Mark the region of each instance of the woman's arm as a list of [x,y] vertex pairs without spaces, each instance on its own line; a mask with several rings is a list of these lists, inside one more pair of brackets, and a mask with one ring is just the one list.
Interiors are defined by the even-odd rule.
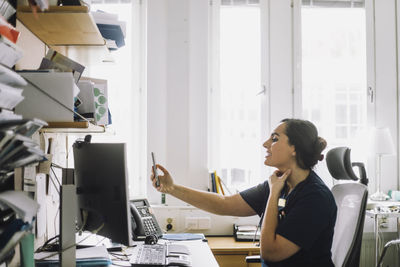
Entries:
[[283,260],[290,257],[300,250],[299,246],[285,238],[275,233],[278,225],[278,201],[280,193],[284,185],[286,179],[290,173],[290,170],[285,172],[282,176],[278,177],[278,173],[276,172],[271,176],[269,181],[270,187],[270,193],[266,208],[265,213],[263,220],[260,238],[260,249],[261,257],[265,260],[274,262]]
[[156,188],[154,175],[152,171],[151,178],[154,187],[160,192],[167,193],[183,201],[201,209],[219,215],[242,216],[247,216],[256,215],[256,213],[244,200],[239,193],[231,196],[225,196],[213,193],[193,189],[180,185],[174,184],[171,176],[167,170],[161,165],[157,164],[157,166],[163,173],[163,175],[159,175],[160,186]]
[[170,193],[171,195],[188,203],[203,210],[216,214],[220,215],[241,216],[247,216],[256,215],[256,213],[244,200],[239,193],[231,196],[224,196],[219,194],[197,190],[186,187],[179,185],[175,185],[173,190]]

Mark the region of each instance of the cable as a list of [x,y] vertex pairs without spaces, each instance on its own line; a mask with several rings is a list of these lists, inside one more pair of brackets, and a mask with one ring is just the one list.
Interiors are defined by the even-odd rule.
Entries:
[[119,260],[124,261],[129,261],[129,256],[131,255],[123,254],[122,255],[115,252],[108,252],[109,254]]
[[56,167],[60,169],[63,169],[63,167],[57,164],[52,162],[51,165],[51,166]]
[[106,239],[108,237],[103,237],[101,240],[94,245],[96,247]]
[[57,218],[60,208],[60,206],[58,206],[57,211],[54,218],[54,232],[56,232],[56,222]]
[[80,229],[78,229],[78,232],[81,233],[86,225],[88,216],[88,211],[84,210],[82,210],[83,220],[82,225]]
[[97,232],[98,232],[104,227],[104,223],[102,223],[99,228],[95,229],[92,233],[91,231],[91,235],[89,235],[84,238],[80,241],[63,249],[62,251],[59,251],[48,255],[42,258],[36,260],[38,261],[45,260],[43,259],[49,258],[53,256],[58,255],[67,250],[71,248],[76,246],[84,241],[93,235],[97,234]]
[[49,175],[51,181],[56,191],[57,191],[58,195],[60,195],[59,188],[58,190],[57,186],[54,181],[52,177],[51,179],[51,175]]
[[52,166],[50,168],[52,171],[55,177],[58,184],[58,186],[62,187],[61,186],[61,185],[57,175],[56,174]]
[[59,235],[57,235],[49,239],[40,247],[34,252],[36,253],[41,252],[47,250],[47,248],[44,248],[53,244],[49,244],[50,242],[59,237]]
[[[253,239],[253,244],[257,243],[256,242],[256,238],[258,230],[259,228],[261,231],[262,219],[263,221],[264,212],[263,212],[260,217],[260,220],[256,228],[256,229]],[[255,245],[259,247],[260,245],[261,239],[260,237],[258,244]],[[260,232],[260,236],[261,238],[261,234]]]

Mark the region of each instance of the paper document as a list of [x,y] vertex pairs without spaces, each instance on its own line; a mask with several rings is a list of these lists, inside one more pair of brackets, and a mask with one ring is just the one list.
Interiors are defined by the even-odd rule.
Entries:
[[246,241],[259,240],[260,238],[260,231],[256,231],[258,230],[256,225],[238,225],[234,224],[234,236],[236,241]]
[[[94,261],[97,266],[102,266],[106,265],[111,264],[111,260],[107,250],[104,246],[96,246],[98,247],[93,247],[78,249],[76,251],[76,262],[83,266],[85,262],[89,263],[93,266]],[[52,252],[38,252],[40,253],[35,253],[34,258],[35,258],[36,266],[42,266],[47,265],[52,262],[59,262],[59,257],[58,253]]]
[[244,232],[255,232],[257,228],[257,226],[255,225],[238,225],[237,227],[237,231]]
[[27,83],[19,74],[8,68],[0,64],[0,83],[8,84],[10,85],[23,86],[27,85]]
[[197,233],[178,233],[174,234],[164,234],[162,235],[162,239],[167,240],[188,240],[201,240],[205,238],[204,234],[200,233],[196,234]]
[[24,193],[20,191],[7,191],[0,193],[0,204],[4,204],[13,209],[19,216],[23,221],[31,223],[36,215],[39,207],[38,203],[30,198]]

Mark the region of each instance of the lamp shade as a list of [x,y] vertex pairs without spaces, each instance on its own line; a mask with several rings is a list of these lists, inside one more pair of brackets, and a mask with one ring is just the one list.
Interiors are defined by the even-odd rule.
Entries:
[[373,145],[372,147],[373,151],[375,154],[386,155],[394,155],[395,153],[395,148],[390,132],[389,128],[385,127],[383,128],[374,128],[371,134],[371,140]]

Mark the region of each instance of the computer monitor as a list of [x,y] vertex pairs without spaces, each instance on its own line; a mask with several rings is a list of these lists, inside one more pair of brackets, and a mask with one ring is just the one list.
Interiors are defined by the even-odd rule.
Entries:
[[[97,234],[110,238],[112,242],[124,244],[128,246],[132,244],[131,224],[129,202],[127,171],[126,162],[126,145],[121,143],[91,143],[89,138],[85,138],[85,141],[76,141],[73,146],[75,177],[78,207],[78,227],[88,231],[93,231],[101,227],[101,229]],[[88,216],[84,219],[84,211],[86,211]]]

